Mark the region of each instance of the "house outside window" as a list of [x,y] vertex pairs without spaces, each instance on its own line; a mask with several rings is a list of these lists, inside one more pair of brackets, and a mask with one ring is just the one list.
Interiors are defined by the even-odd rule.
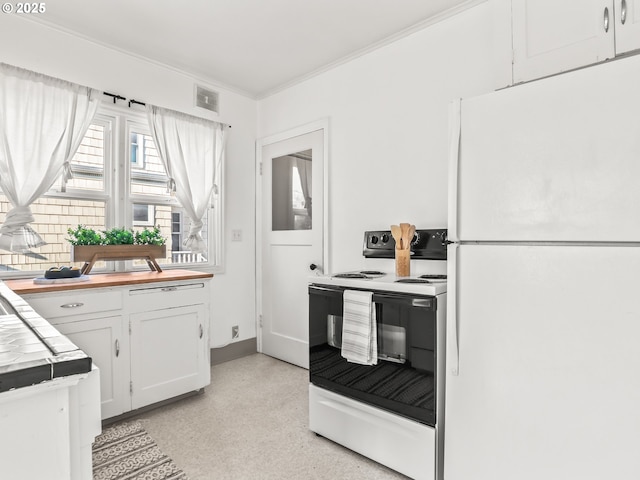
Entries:
[[136,133],[132,133],[130,140],[130,160],[131,166],[136,168],[143,169],[145,164],[144,161],[145,152],[144,147],[144,135],[139,135]]
[[175,210],[172,214],[171,228],[172,242],[172,251],[179,251],[183,240],[182,233],[182,213]]
[[[158,155],[147,125],[145,113],[123,107],[102,105],[71,163],[73,178],[63,185],[58,180],[47,193],[31,205],[35,220],[33,227],[48,244],[29,254],[19,254],[0,250],[0,276],[22,272],[42,271],[52,266],[70,265],[70,244],[66,241],[68,228],[74,228],[79,224],[99,230],[123,226],[137,230],[158,226],[166,239],[167,257],[158,261],[163,267],[191,265],[202,267],[212,267],[215,271],[221,268],[221,250],[213,239],[220,239],[220,196],[215,197],[204,221],[203,236],[208,246],[207,253],[196,255],[182,250],[182,240],[189,230],[189,220],[174,196],[167,189],[168,178],[162,162]],[[98,262],[93,270],[110,270],[147,269],[146,260],[128,262]],[[0,223],[4,221],[11,204],[0,190]],[[175,229],[174,218],[179,218],[179,232]],[[117,138],[126,139],[118,144]],[[218,178],[222,178],[222,172],[218,172]],[[178,256],[172,252],[181,252]]]

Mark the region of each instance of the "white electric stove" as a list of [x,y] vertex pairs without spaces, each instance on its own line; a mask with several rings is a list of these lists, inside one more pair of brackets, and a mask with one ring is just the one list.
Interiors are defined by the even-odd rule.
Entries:
[[[447,275],[431,273],[400,277],[388,272],[370,269],[312,276],[309,280],[309,333],[310,360],[309,429],[415,479],[424,480],[441,480],[443,460],[445,327]],[[352,363],[343,358],[342,344],[344,297],[348,290],[370,291],[377,336],[377,361],[371,365]],[[443,271],[446,265],[435,262],[430,269],[415,265],[421,260],[446,260],[446,229],[434,230],[418,230],[411,244],[411,268],[415,273],[424,270]],[[372,262],[394,271],[395,243],[389,231],[365,232],[363,255],[367,258],[390,259]]]

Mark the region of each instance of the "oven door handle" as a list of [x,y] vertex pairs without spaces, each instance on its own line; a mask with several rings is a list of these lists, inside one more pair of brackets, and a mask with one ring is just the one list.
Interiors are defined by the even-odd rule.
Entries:
[[371,300],[375,303],[381,303],[394,304],[404,306],[434,310],[436,309],[436,298],[424,298],[405,296],[401,296],[390,294],[374,293]]
[[309,289],[309,294],[314,294],[318,295],[331,296],[342,297],[344,288],[336,287],[314,285],[310,285],[308,291]]

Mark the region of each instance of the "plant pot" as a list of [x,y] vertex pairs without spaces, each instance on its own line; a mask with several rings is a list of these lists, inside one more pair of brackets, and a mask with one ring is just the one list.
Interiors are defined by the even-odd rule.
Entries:
[[88,274],[97,260],[129,260],[141,258],[147,260],[147,263],[152,271],[162,272],[161,267],[156,263],[156,258],[163,258],[166,254],[166,245],[71,245],[71,262],[86,262],[81,270],[82,274]]

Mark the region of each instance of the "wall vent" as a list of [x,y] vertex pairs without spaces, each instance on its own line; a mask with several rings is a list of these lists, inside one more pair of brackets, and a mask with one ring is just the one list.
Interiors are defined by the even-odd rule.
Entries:
[[198,85],[196,85],[196,95],[195,102],[196,106],[212,111],[219,114],[219,93],[205,88]]

